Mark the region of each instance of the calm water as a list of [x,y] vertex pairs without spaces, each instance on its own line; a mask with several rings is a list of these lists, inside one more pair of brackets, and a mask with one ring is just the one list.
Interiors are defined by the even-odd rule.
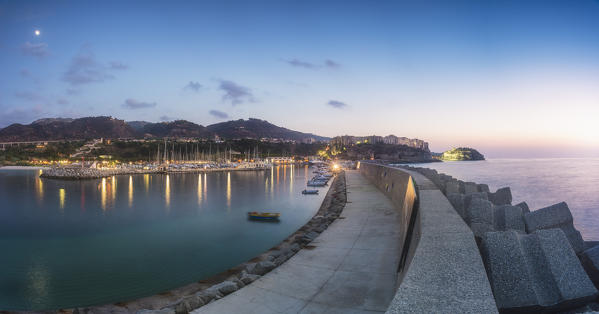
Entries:
[[492,159],[481,161],[431,163],[416,165],[426,167],[433,168],[462,180],[488,184],[492,191],[501,187],[510,186],[515,204],[525,200],[532,210],[537,209],[563,201],[566,201],[573,214],[575,226],[580,230],[585,240],[599,240],[599,158],[591,158],[587,159]]
[[[63,181],[39,179],[39,171],[23,170],[0,170],[0,309],[55,309],[106,303],[127,300],[154,294],[190,283],[222,271],[247,260],[274,246],[309,220],[318,209],[326,192],[323,187],[319,196],[305,196],[300,194],[312,172],[310,168],[285,166],[268,171],[226,172],[201,174],[141,175],[115,177],[102,180],[76,181]],[[280,223],[253,222],[247,219],[247,211],[261,211],[273,210],[283,213]]]

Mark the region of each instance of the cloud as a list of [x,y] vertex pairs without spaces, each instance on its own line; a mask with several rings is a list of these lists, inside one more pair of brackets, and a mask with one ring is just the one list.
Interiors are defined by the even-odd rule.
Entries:
[[323,68],[336,69],[341,67],[341,64],[329,59],[325,60],[323,64],[317,64],[294,58],[296,59],[286,60],[282,60],[285,62],[289,65],[295,67],[299,67],[309,69],[317,70]]
[[129,98],[131,99],[126,99],[122,106],[125,108],[134,110],[139,109],[151,108],[156,107],[156,103],[154,102],[155,103],[144,102],[133,99]]
[[85,84],[103,82],[107,80],[114,79],[114,75],[109,72],[112,70],[123,70],[129,68],[124,64],[117,61],[113,61],[106,65],[96,60],[95,54],[94,54],[89,45],[84,45],[77,54],[71,60],[67,69],[63,74],[62,80],[74,86]]
[[224,92],[223,98],[222,96],[223,101],[231,101],[231,105],[235,105],[243,103],[244,101],[248,101],[253,102],[254,100],[253,95],[250,89],[237,84],[231,81],[225,80],[221,80],[220,83],[219,89]]
[[202,88],[202,86],[199,82],[195,82],[191,81],[183,88],[186,90],[191,90],[197,92]]
[[41,99],[41,96],[38,94],[34,92],[28,91],[23,91],[19,92],[15,92],[15,94],[14,94],[16,97],[30,101],[37,101]]
[[210,109],[209,114],[217,118],[221,119],[225,119],[229,117],[227,113],[217,110],[211,110]]
[[285,62],[292,66],[297,67],[301,67],[309,69],[314,69],[318,68],[318,66],[314,64],[304,61],[297,59],[293,59],[291,60],[285,60]]
[[128,65],[125,64],[121,62],[117,61],[111,61],[109,65],[110,69],[119,70],[124,70],[128,69]]
[[341,109],[346,108],[348,105],[346,103],[339,101],[335,100],[331,100],[326,104],[334,108]]
[[325,66],[329,68],[333,68],[335,69],[341,67],[341,65],[333,60],[328,59],[326,60],[325,61]]
[[39,58],[43,58],[49,55],[48,46],[46,43],[32,44],[34,43],[27,42],[21,46],[21,52],[23,55],[36,57]]
[[164,115],[159,118],[159,119],[164,122],[178,120],[175,118],[171,117]]

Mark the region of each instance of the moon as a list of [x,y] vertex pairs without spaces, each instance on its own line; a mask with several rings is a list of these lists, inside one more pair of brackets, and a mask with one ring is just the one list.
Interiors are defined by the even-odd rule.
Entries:
[[41,33],[39,29],[38,31],[37,28],[34,32],[35,36],[40,36]]

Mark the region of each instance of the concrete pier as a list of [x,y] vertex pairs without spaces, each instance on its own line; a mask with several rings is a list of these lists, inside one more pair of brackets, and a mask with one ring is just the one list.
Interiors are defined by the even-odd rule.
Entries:
[[221,299],[195,310],[191,313],[373,313],[382,313],[386,311],[395,294],[397,286],[397,271],[402,248],[401,240],[400,213],[386,196],[357,171],[346,171],[348,201],[340,217],[307,247],[302,250],[282,265],[251,284]]

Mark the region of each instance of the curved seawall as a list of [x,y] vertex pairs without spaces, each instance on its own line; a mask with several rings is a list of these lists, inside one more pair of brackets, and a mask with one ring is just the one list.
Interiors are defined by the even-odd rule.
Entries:
[[456,212],[442,192],[429,180],[418,173],[376,164],[361,162],[358,171],[390,199],[400,214],[402,248],[398,270],[398,288],[386,313],[401,313],[405,312],[428,313],[453,312],[458,313],[497,313],[497,308],[481,257],[471,230]]

